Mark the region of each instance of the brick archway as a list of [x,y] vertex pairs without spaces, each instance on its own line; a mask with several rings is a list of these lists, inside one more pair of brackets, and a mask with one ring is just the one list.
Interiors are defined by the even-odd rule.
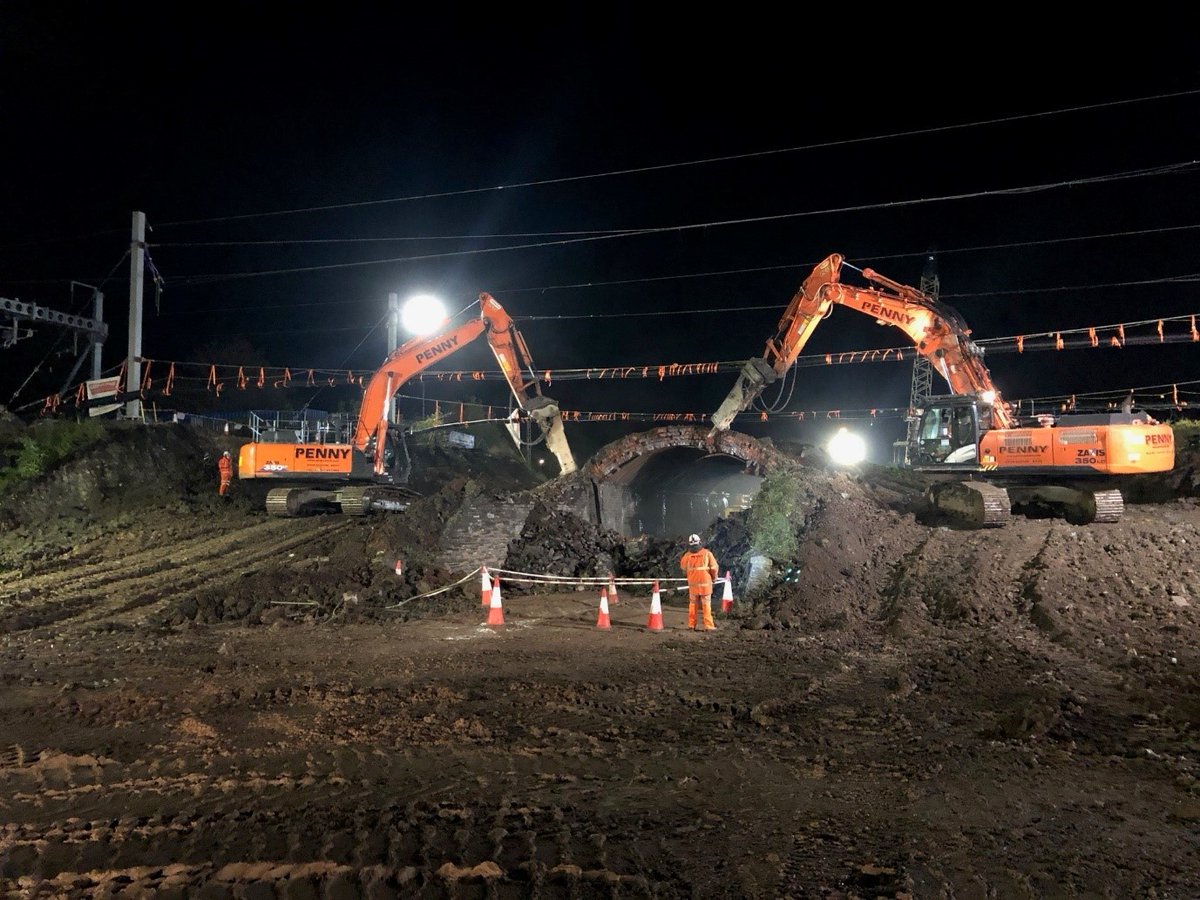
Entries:
[[638,460],[644,460],[658,451],[679,447],[693,448],[707,453],[722,454],[741,460],[757,474],[767,475],[784,464],[781,456],[769,443],[732,431],[723,431],[710,436],[710,427],[670,425],[628,435],[604,447],[594,455],[585,468],[588,475],[598,481],[628,482],[641,466]]

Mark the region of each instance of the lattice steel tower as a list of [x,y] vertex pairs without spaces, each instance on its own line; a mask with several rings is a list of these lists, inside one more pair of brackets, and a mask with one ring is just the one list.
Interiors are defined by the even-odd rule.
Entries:
[[[907,462],[908,447],[913,446],[919,421],[914,411],[923,407],[931,396],[934,372],[931,364],[925,357],[917,354],[913,366],[907,427],[907,438],[905,446],[905,462]],[[919,285],[919,290],[934,300],[938,299],[940,286],[936,268],[936,258],[932,251],[927,254]]]

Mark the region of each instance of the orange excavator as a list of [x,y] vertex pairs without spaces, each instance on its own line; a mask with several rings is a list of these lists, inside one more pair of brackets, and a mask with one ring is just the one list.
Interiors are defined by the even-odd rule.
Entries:
[[480,316],[431,336],[415,337],[393,351],[368,381],[360,406],[353,436],[349,443],[306,442],[292,443],[257,441],[241,446],[238,457],[239,480],[257,479],[280,484],[267,492],[266,509],[272,515],[287,517],[336,510],[348,515],[366,515],[373,512],[404,510],[415,494],[403,485],[408,476],[400,461],[407,456],[389,425],[387,414],[390,400],[408,380],[484,334],[520,409],[539,426],[549,450],[555,455],[562,475],[573,473],[577,467],[565,435],[561,415],[556,402],[542,395],[525,341],[502,306],[488,292],[479,295]]
[[786,374],[818,325],[839,303],[907,333],[918,351],[947,382],[953,395],[930,398],[911,431],[905,464],[913,470],[936,474],[927,496],[935,510],[970,528],[1004,525],[1012,513],[1062,517],[1075,524],[1119,521],[1125,508],[1119,480],[1126,475],[1170,471],[1174,466],[1173,429],[1140,412],[1040,415],[1023,422],[997,389],[960,313],[915,288],[892,281],[867,268],[861,271],[871,287],[856,287],[840,282],[844,256],[833,253],[815,267],[794,295],[763,355],[746,362],[734,387],[712,418],[712,433],[729,429],[736,415],[746,410],[769,384]]

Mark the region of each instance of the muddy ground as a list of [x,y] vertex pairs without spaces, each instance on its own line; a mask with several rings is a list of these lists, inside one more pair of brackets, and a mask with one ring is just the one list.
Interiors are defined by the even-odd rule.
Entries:
[[[471,487],[528,488],[508,465],[428,456],[426,494],[404,518],[270,520],[242,493],[227,504],[216,499],[212,440],[173,426],[124,432],[5,500],[0,546],[0,896],[575,898],[641,897],[1192,898],[1200,896],[1200,510],[1194,453],[1170,484],[1145,485],[1119,525],[1076,527],[1059,520],[1016,520],[1003,530],[959,531],[928,523],[911,482],[882,470],[847,475],[809,468],[798,500],[799,578],[736,600],[713,634],[686,632],[680,596],[664,592],[665,631],[646,630],[650,594],[643,584],[622,587],[610,631],[598,630],[595,590],[502,589],[504,627],[487,628],[477,578],[433,597],[420,596],[460,578],[431,562],[439,529]],[[654,569],[677,548],[641,546],[620,560],[631,577]],[[739,563],[737,521],[713,535],[717,556]]]

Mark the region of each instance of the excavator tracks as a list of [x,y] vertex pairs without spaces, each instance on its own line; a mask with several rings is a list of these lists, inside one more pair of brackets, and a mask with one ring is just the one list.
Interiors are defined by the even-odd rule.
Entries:
[[332,500],[332,491],[300,487],[274,488],[268,492],[266,500],[266,510],[270,516],[290,518],[311,515],[322,512],[332,512],[337,510]]
[[1003,488],[983,482],[943,482],[930,487],[928,497],[936,511],[963,525],[974,528],[1002,527],[1011,519],[1011,502],[1007,491]]
[[266,510],[270,516],[290,518],[320,513],[340,513],[347,516],[360,517],[377,512],[394,512],[404,510],[412,500],[420,495],[416,492],[402,486],[380,485],[364,485],[360,486],[345,486],[335,490],[298,487],[276,488],[269,491],[266,498]]
[[962,526],[972,528],[1001,527],[1009,522],[1013,513],[1033,518],[1063,518],[1073,525],[1108,524],[1119,522],[1123,518],[1124,504],[1122,493],[1115,489],[1097,491],[1086,487],[1055,484],[1033,485],[1011,485],[1007,488],[985,482],[958,482],[946,481],[929,488],[928,499],[936,512]]

